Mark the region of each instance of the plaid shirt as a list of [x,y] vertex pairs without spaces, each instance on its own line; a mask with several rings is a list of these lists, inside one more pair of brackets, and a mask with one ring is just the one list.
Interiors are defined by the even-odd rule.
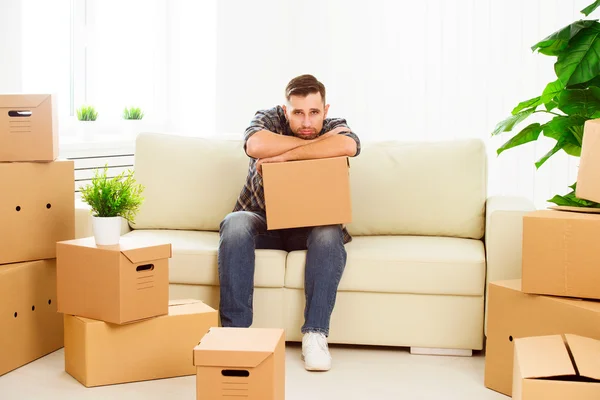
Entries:
[[[266,216],[265,207],[263,181],[262,176],[257,172],[256,165],[257,159],[250,157],[248,176],[245,184],[238,198],[233,211],[252,211]],[[259,131],[264,130],[283,135],[294,136],[285,117],[285,113],[280,105],[270,109],[258,111],[255,115],[244,134],[244,150],[246,150],[246,142],[253,134]],[[344,119],[336,118],[326,118],[319,136],[340,126],[348,127],[348,132],[339,133],[356,140],[357,148],[356,157],[360,152],[360,141],[358,137],[355,133],[351,132]],[[345,227],[343,227],[344,243],[350,242],[352,238]]]

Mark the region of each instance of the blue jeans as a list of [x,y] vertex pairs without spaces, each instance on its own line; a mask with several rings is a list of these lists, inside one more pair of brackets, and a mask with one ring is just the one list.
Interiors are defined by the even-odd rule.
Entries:
[[346,253],[341,225],[332,225],[307,228],[298,228],[267,231],[266,220],[262,214],[245,211],[237,211],[227,215],[220,225],[220,239],[218,253],[218,267],[220,283],[220,305],[219,309],[222,327],[250,327],[253,319],[253,301],[255,262],[255,249],[279,249],[287,251],[308,250],[305,268],[305,292],[306,304],[304,312],[304,324],[301,329],[302,333],[311,332],[318,332],[328,335],[330,319],[335,303],[338,286],[346,265]]

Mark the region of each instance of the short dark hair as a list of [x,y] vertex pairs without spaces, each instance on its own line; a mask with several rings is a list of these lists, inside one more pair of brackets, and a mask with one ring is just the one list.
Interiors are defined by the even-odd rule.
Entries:
[[325,104],[326,91],[324,85],[320,82],[313,76],[309,74],[305,74],[294,78],[289,82],[286,88],[285,93],[285,98],[289,101],[291,96],[294,95],[305,97],[309,94],[314,93],[320,93],[323,101]]

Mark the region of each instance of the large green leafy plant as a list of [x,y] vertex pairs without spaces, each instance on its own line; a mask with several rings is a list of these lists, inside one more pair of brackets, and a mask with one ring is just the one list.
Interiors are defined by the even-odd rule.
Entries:
[[[585,120],[600,118],[600,23],[596,20],[579,20],[555,32],[533,46],[532,50],[548,56],[557,57],[554,68],[557,79],[547,84],[541,95],[519,103],[512,111],[511,116],[498,123],[492,135],[496,135],[512,131],[519,124],[535,114],[543,114],[550,119],[544,123],[535,122],[524,127],[497,150],[498,156],[504,151],[537,140],[541,134],[556,141],[555,146],[535,163],[536,168],[540,168],[548,159],[561,150],[572,156],[580,157]],[[589,207],[600,208],[600,204],[575,197],[576,183],[569,187],[573,190],[565,196],[557,195],[547,201],[564,206]],[[599,0],[580,11],[587,16],[600,6]]]
[[106,165],[101,172],[97,168],[91,183],[81,189],[81,197],[83,201],[90,205],[92,214],[97,217],[113,217],[120,216],[134,223],[134,219],[144,199],[141,195],[144,189],[144,187],[136,182],[131,171],[123,172],[115,177],[111,178],[107,176],[108,166]]

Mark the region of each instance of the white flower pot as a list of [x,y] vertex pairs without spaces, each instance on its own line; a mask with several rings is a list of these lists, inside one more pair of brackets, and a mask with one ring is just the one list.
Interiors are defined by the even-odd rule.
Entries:
[[121,228],[121,217],[92,217],[94,221],[92,221],[94,237],[97,245],[115,245],[119,244]]

